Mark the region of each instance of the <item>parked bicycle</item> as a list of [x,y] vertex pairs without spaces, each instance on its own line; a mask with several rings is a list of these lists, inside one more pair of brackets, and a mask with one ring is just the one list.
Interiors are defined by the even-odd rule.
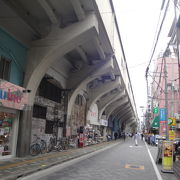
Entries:
[[37,155],[41,153],[45,153],[47,149],[46,147],[46,143],[45,140],[41,139],[36,135],[34,135],[35,139],[35,141],[33,141],[30,147],[30,154],[33,156]]
[[61,145],[61,141],[60,140],[56,140],[56,136],[54,136],[50,138],[50,142],[47,149],[47,152],[56,151],[63,151],[63,146]]

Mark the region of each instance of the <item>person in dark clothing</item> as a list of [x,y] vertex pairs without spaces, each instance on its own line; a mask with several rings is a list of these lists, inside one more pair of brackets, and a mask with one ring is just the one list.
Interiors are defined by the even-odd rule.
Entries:
[[114,135],[115,139],[116,141],[117,139],[117,137],[118,135],[116,131]]
[[123,138],[125,142],[126,136],[126,135],[127,134],[123,133]]

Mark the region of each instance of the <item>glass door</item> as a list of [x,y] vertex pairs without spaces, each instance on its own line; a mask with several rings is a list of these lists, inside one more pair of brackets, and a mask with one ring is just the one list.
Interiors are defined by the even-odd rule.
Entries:
[[17,138],[17,115],[16,111],[13,112],[3,109],[0,108],[0,160],[3,157],[11,155],[15,155],[16,146]]

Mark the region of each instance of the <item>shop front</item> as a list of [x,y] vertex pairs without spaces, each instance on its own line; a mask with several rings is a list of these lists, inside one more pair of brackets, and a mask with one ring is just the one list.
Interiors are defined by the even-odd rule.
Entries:
[[25,108],[25,104],[27,104],[27,93],[24,93],[25,89],[23,88],[8,82],[0,79],[0,159],[10,158],[16,156],[17,139],[18,135],[19,114],[20,110],[22,110]]
[[89,136],[87,136],[87,141],[90,142],[92,143],[90,144],[96,144],[102,141],[103,137],[102,136],[100,125],[100,122],[98,120],[98,109],[97,104],[92,104],[89,109],[87,115],[87,126],[91,127],[87,129],[89,129],[89,132],[87,131],[88,132],[87,135],[92,134]]

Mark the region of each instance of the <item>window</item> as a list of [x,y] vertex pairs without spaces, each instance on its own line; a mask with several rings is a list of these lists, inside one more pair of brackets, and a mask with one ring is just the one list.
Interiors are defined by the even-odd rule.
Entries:
[[0,78],[5,80],[9,80],[10,70],[10,65],[11,61],[4,57],[1,57],[0,60]]
[[53,134],[53,127],[54,123],[55,122],[51,121],[46,120],[46,124],[45,131],[46,134]]
[[79,95],[77,95],[75,102],[76,105],[78,105],[82,106],[83,104],[83,96]]
[[39,87],[39,95],[45,98],[49,99],[58,103],[61,103],[61,92],[60,88],[59,88],[48,81],[46,81],[48,80],[44,78],[43,80],[42,78],[42,80]]
[[46,115],[47,109],[48,108],[37,105],[34,105],[33,110],[33,117],[39,118],[46,119]]

